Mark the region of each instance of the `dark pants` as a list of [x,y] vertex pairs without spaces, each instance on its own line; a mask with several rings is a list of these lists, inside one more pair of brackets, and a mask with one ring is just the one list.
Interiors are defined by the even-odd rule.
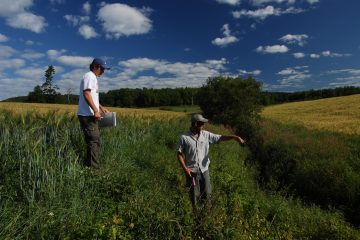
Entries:
[[209,171],[202,173],[200,171],[196,173],[192,173],[192,177],[187,176],[186,179],[186,186],[188,186],[190,199],[194,208],[197,208],[199,203],[201,203],[210,198],[212,189],[210,180]]
[[90,167],[98,167],[99,165],[99,159],[98,159],[100,151],[100,134],[99,130],[98,123],[93,116],[78,116],[79,121],[84,134],[85,139],[87,148],[87,152],[86,157],[83,161],[83,165]]

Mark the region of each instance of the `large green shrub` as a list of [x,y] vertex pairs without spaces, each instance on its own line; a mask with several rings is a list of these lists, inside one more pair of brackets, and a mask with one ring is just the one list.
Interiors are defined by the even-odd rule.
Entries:
[[259,117],[259,113],[261,109],[261,84],[251,77],[244,79],[237,77],[236,78],[219,76],[214,78],[209,78],[206,85],[202,86],[197,94],[199,105],[205,116],[217,123],[223,124],[232,127],[236,132],[238,134],[244,137],[248,140],[253,138],[258,127]]

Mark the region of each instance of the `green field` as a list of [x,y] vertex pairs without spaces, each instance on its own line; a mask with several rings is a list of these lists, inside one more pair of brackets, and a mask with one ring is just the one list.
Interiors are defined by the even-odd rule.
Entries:
[[[346,222],[341,212],[334,209],[324,209],[312,204],[304,204],[301,199],[273,191],[269,192],[259,187],[257,179],[259,173],[257,167],[249,162],[250,153],[246,148],[242,148],[235,142],[222,143],[213,147],[210,154],[212,161],[210,172],[212,178],[214,193],[211,203],[202,211],[201,216],[194,216],[185,186],[183,173],[177,161],[175,151],[179,134],[189,128],[189,118],[186,114],[176,115],[172,113],[158,111],[157,115],[147,114],[145,110],[137,110],[132,113],[118,114],[118,127],[101,129],[102,141],[101,169],[96,170],[83,168],[79,162],[84,155],[84,141],[77,119],[73,113],[65,114],[58,109],[56,113],[52,112],[37,114],[17,114],[4,110],[0,114],[0,198],[0,239],[360,239],[360,233],[356,228]],[[220,126],[210,124],[207,128],[216,133],[230,133]],[[123,110],[115,109],[118,113]]]

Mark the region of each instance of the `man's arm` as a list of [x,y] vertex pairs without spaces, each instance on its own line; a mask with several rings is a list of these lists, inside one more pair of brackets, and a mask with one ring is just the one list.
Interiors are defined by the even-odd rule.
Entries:
[[177,152],[177,157],[181,166],[186,174],[191,177],[191,172],[190,168],[187,167],[185,163],[185,158],[183,153]]
[[87,89],[83,91],[83,95],[85,99],[85,100],[92,110],[93,110],[94,114],[95,120],[100,120],[101,116],[99,110],[95,105],[91,95],[91,90],[89,89]]
[[99,106],[100,110],[100,111],[104,113],[109,112],[109,110],[100,104]]
[[234,140],[238,142],[242,145],[246,144],[245,143],[245,140],[240,137],[241,136],[231,135],[223,135],[221,136],[219,141],[225,141]]

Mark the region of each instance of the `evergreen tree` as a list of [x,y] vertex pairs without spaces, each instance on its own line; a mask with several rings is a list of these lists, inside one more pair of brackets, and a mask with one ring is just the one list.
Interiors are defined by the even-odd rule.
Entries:
[[54,103],[55,101],[56,96],[60,95],[61,94],[56,91],[59,89],[54,83],[53,80],[53,76],[55,73],[55,69],[51,64],[45,72],[45,83],[42,84],[41,89],[45,98],[45,101],[48,103]]

